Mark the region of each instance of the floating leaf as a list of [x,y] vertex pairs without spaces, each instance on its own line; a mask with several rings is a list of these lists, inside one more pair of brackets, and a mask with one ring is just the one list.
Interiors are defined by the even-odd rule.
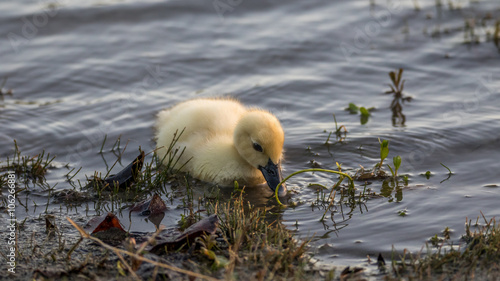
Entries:
[[363,115],[361,115],[360,118],[360,124],[363,125],[367,123],[369,119],[369,116]]
[[364,107],[360,107],[359,109],[362,116],[369,116],[370,114],[368,110]]
[[404,217],[408,215],[408,213],[407,209],[402,210],[398,211],[398,215]]
[[351,114],[356,114],[358,111],[358,107],[353,103],[349,103],[349,107],[348,108]]

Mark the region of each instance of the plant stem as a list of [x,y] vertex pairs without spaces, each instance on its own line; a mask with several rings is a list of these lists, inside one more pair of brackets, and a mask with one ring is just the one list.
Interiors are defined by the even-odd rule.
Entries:
[[[275,190],[275,197],[279,205],[284,206],[279,199],[278,194],[279,189],[282,184],[292,177],[298,174],[300,174],[306,172],[322,172],[338,174],[342,176],[344,176],[348,178],[350,182],[350,189],[354,190],[354,184],[353,180],[348,174],[341,172],[332,170],[316,168],[311,168],[313,169],[306,169],[297,171],[291,174],[281,181],[277,186]],[[338,184],[340,185],[340,181]]]

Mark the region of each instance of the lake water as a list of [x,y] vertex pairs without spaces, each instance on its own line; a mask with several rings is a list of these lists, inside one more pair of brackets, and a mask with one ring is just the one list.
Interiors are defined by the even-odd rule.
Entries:
[[[69,169],[83,167],[77,177],[81,180],[97,171],[106,171],[105,160],[112,164],[117,158],[109,149],[114,141],[121,136],[122,147],[128,140],[123,165],[134,158],[140,146],[148,152],[154,149],[153,124],[157,112],[178,102],[197,97],[232,96],[247,104],[269,109],[279,117],[286,132],[284,174],[317,165],[333,169],[337,162],[352,174],[361,165],[368,169],[380,161],[378,138],[390,140],[388,164],[397,154],[403,158],[400,173],[408,175],[410,182],[397,193],[383,186],[382,181],[371,180],[370,188],[377,193],[383,192],[387,197],[375,197],[354,208],[328,212],[326,221],[319,222],[325,208],[311,207],[319,195],[310,183],[332,186],[337,179],[330,174],[299,174],[288,182],[296,207],[283,210],[282,221],[301,239],[314,236],[311,249],[320,266],[367,265],[367,254],[374,258],[380,251],[388,260],[392,249],[418,251],[430,237],[441,233],[446,226],[452,229],[452,240],[459,244],[466,217],[475,220],[482,213],[488,218],[500,215],[500,53],[499,38],[500,4],[497,0],[331,1],[253,1],[248,0],[120,1],[5,1],[0,3],[0,78],[8,77],[3,90],[13,89],[13,96],[6,95],[0,103],[0,154],[2,161],[13,152],[15,138],[23,154],[36,155],[43,150],[57,156],[47,182],[59,189],[69,188],[64,176]],[[403,67],[404,94],[414,99],[404,105],[405,125],[392,124],[390,107],[392,96],[384,94],[390,83],[388,72]],[[360,124],[360,115],[346,112],[349,103],[374,109],[366,124]],[[325,146],[329,132],[335,129],[332,113],[349,132],[340,143],[333,135]],[[46,193],[33,192],[29,201],[47,202]],[[40,208],[26,212],[19,210],[18,217],[35,216],[46,209]],[[105,134],[109,141],[102,158],[99,153]],[[454,173],[448,179],[448,172],[440,163],[450,168]],[[174,223],[180,217],[167,214]],[[433,175],[428,179],[422,174],[428,171]],[[49,209],[59,209],[58,205],[52,204]]]

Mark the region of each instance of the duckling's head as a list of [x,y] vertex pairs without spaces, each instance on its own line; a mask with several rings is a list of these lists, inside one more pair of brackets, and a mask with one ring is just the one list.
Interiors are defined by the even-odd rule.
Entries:
[[[269,187],[274,191],[278,185],[282,180],[281,163],[284,139],[284,133],[280,123],[276,117],[270,113],[262,110],[255,109],[248,112],[240,119],[234,132],[234,140],[235,146],[241,156],[251,165],[261,171]],[[278,194],[283,197],[286,193],[286,187],[283,183],[280,187]]]

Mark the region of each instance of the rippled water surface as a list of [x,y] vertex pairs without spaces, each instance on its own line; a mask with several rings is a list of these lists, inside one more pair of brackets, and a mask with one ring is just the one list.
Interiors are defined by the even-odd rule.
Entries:
[[[359,205],[338,207],[320,222],[325,206],[317,206],[318,191],[310,183],[332,186],[337,179],[328,174],[302,174],[292,178],[289,184],[296,207],[286,209],[282,215],[283,222],[300,238],[314,237],[311,250],[321,265],[339,265],[366,264],[366,257],[384,253],[389,257],[392,248],[418,251],[430,237],[440,233],[446,227],[453,229],[452,237],[458,244],[466,217],[475,219],[482,212],[489,218],[500,214],[500,113],[500,61],[499,42],[500,4],[495,0],[469,0],[432,1],[290,1],[193,1],[87,1],[14,1],[0,3],[0,78],[8,77],[3,90],[13,89],[13,96],[5,95],[0,103],[0,154],[3,160],[13,153],[15,138],[23,154],[36,155],[43,150],[57,156],[48,176],[49,185],[58,183],[56,189],[69,188],[64,176],[70,169],[83,167],[78,177],[82,180],[114,162],[117,158],[109,149],[114,141],[121,136],[122,146],[128,141],[123,164],[136,156],[139,146],[148,151],[154,150],[153,127],[156,112],[177,102],[197,97],[232,96],[247,104],[270,109],[281,121],[286,132],[284,174],[316,165],[334,169],[336,161],[352,174],[361,165],[369,169],[379,161],[378,138],[391,140],[389,159],[400,154],[403,160],[400,174],[407,174],[410,182],[397,192],[373,179],[369,188],[388,197],[374,197]],[[404,68],[405,94],[414,99],[402,107],[407,120],[404,125],[393,125],[389,106],[393,97],[384,94],[390,82],[388,72]],[[360,124],[360,115],[347,112],[348,103],[374,108],[366,124]],[[325,143],[335,125],[332,114],[349,131],[342,141],[333,136]],[[46,194],[42,191],[31,194],[32,201],[47,202]],[[45,210],[39,207],[36,211],[19,212],[18,217],[33,216]],[[102,157],[99,153],[105,134],[109,145]],[[165,224],[175,223],[178,215],[168,215]],[[451,177],[440,162],[454,171]],[[429,180],[421,174],[432,171]]]

